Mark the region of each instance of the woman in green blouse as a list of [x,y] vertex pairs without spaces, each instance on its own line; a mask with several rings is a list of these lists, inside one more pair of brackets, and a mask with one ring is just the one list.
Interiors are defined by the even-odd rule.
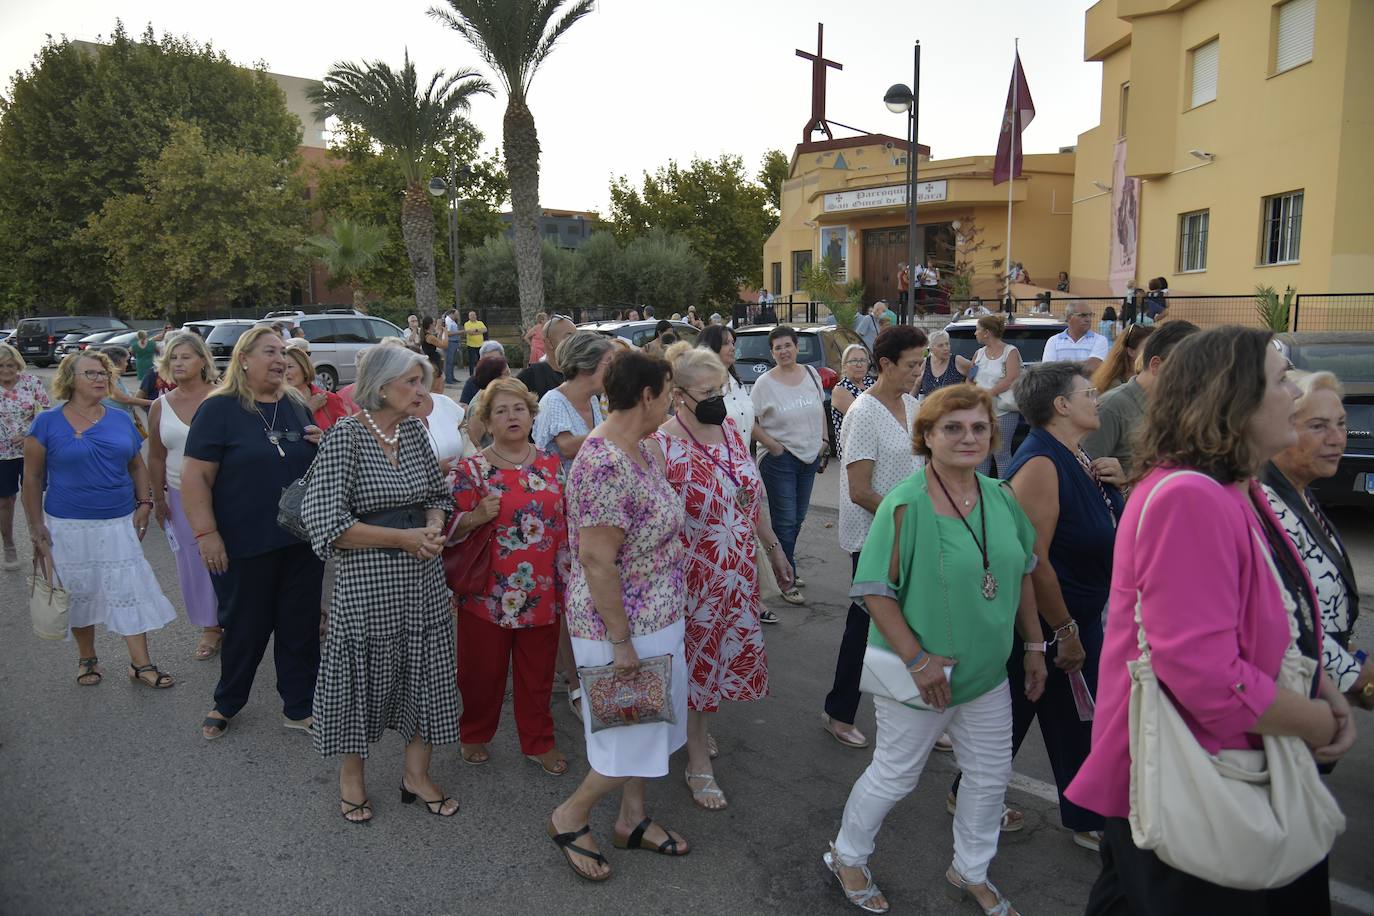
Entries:
[[1008,916],[1016,912],[986,876],[996,850],[1004,796],[1011,772],[1012,711],[1006,665],[1015,629],[1026,642],[1025,685],[1018,685],[1032,701],[1039,698],[1047,674],[1030,574],[1035,562],[1033,528],[1008,488],[974,470],[996,444],[997,428],[991,395],[971,385],[942,388],[926,398],[912,428],[913,450],[928,463],[883,498],[858,563],[851,596],[864,600],[871,618],[869,647],[897,654],[910,673],[921,698],[908,704],[875,693],[877,735],[873,761],[851,790],[838,836],[824,858],[849,900],[867,912],[884,913],[889,908],[866,865],[887,812],[914,789],[936,739],[948,732],[965,779],[954,818],[954,862],[945,874],[953,897],[971,896],[989,914]]

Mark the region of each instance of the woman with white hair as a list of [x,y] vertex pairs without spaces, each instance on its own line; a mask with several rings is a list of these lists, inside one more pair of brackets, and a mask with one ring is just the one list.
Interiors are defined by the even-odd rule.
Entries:
[[1322,626],[1321,657],[1326,673],[1351,702],[1366,709],[1374,709],[1374,664],[1352,652],[1350,643],[1358,613],[1359,592],[1350,555],[1338,532],[1313,495],[1310,484],[1336,475],[1347,441],[1347,419],[1341,384],[1331,372],[1293,372],[1291,379],[1300,390],[1294,422],[1298,442],[1275,455],[1260,472],[1267,501],[1302,558],[1316,595]]
[[272,642],[284,727],[309,732],[319,654],[319,613],[323,566],[306,544],[276,523],[281,492],[310,469],[320,432],[299,396],[285,384],[285,342],[273,327],[262,325],[247,330],[235,344],[224,379],[197,409],[187,435],[181,474],[183,507],[222,608],[221,676],[215,690],[215,706],[201,721],[202,737],[211,741],[224,735],[232,718],[247,704],[257,670],[268,643]]
[[160,376],[175,383],[175,387],[160,396],[149,410],[148,464],[152,480],[155,517],[167,532],[168,544],[174,554],[188,621],[202,628],[202,635],[194,651],[196,660],[209,660],[219,652],[223,632],[218,618],[219,604],[208,570],[196,546],[195,535],[185,513],[181,491],[181,479],[185,447],[191,422],[220,376],[204,339],[195,332],[177,331],[165,337],[163,353],[156,368]]
[[840,379],[832,391],[830,416],[833,427],[833,441],[837,459],[841,457],[842,446],[840,432],[844,417],[850,407],[859,396],[876,382],[876,378],[872,373],[872,363],[868,349],[864,344],[854,343],[846,347],[842,355],[842,371]]
[[431,781],[429,767],[433,745],[458,741],[458,695],[453,673],[456,663],[454,630],[442,565],[443,529],[452,500],[423,424],[417,419],[433,370],[426,358],[398,347],[373,347],[361,357],[354,395],[361,413],[338,422],[322,446],[307,483],[301,514],[319,558],[337,560],[327,637],[321,659],[313,706],[315,750],[325,757],[343,755],[339,778],[341,816],[352,824],[368,822],[373,814],[364,782],[364,759],[386,729],[396,729],[407,742],[400,794],[403,804],[421,800],[432,815],[448,817],[457,813],[459,804]]
[[39,377],[26,372],[27,364],[18,350],[7,344],[0,344],[0,536],[3,540],[3,569],[12,570],[20,567],[13,531],[15,507],[23,476],[24,440],[35,417],[51,406],[46,389]]
[[941,388],[966,381],[967,372],[972,365],[971,361],[962,356],[952,355],[950,337],[946,330],[939,329],[930,333],[928,340],[928,351],[922,366],[917,387],[913,394],[919,398],[923,398]]

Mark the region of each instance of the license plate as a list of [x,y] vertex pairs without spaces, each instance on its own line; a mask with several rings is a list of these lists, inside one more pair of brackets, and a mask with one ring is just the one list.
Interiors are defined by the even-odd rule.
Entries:
[[30,346],[24,348],[25,352],[42,352],[42,346]]
[[1374,473],[1365,473],[1365,490],[1367,494],[1374,495]]

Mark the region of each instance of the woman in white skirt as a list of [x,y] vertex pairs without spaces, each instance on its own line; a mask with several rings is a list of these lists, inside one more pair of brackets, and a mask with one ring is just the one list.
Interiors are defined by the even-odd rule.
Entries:
[[176,683],[149,659],[145,634],[170,622],[175,615],[140,547],[153,507],[148,471],[140,453],[142,439],[126,413],[106,409],[100,402],[109,394],[115,369],[104,354],[87,351],[64,357],[53,382],[54,398],[66,403],[37,416],[25,441],[23,502],[37,560],[52,570],[69,595],[69,624],[79,655],[78,685],[95,686],[103,678],[93,642],[97,623],[125,638],[130,656],[129,677],[151,688],[168,688]]
[[611,877],[608,865],[589,829],[589,812],[607,793],[623,790],[614,833],[614,846],[680,856],[690,851],[685,839],[646,817],[644,779],[667,775],[669,756],[686,742],[688,684],[684,645],[684,549],[680,537],[684,516],[683,504],[666,479],[662,452],[647,438],[665,420],[672,372],[666,360],[638,352],[620,352],[605,373],[605,389],[610,409],[608,418],[589,433],[573,464],[567,486],[567,510],[572,566],[565,607],[573,651],[579,668],[614,665],[618,673],[630,676],[640,668],[640,658],[671,655],[671,697],[675,721],[620,726],[591,732],[592,714],[583,715],[590,771],[576,791],[553,811],[546,829],[576,873],[587,880],[601,881]]

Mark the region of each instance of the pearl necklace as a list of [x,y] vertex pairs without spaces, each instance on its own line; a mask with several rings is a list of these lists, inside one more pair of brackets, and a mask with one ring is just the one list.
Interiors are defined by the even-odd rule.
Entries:
[[371,429],[380,441],[388,447],[395,450],[399,442],[399,423],[395,433],[390,436],[385,435],[381,430],[371,415],[367,410],[363,410],[362,414]]

